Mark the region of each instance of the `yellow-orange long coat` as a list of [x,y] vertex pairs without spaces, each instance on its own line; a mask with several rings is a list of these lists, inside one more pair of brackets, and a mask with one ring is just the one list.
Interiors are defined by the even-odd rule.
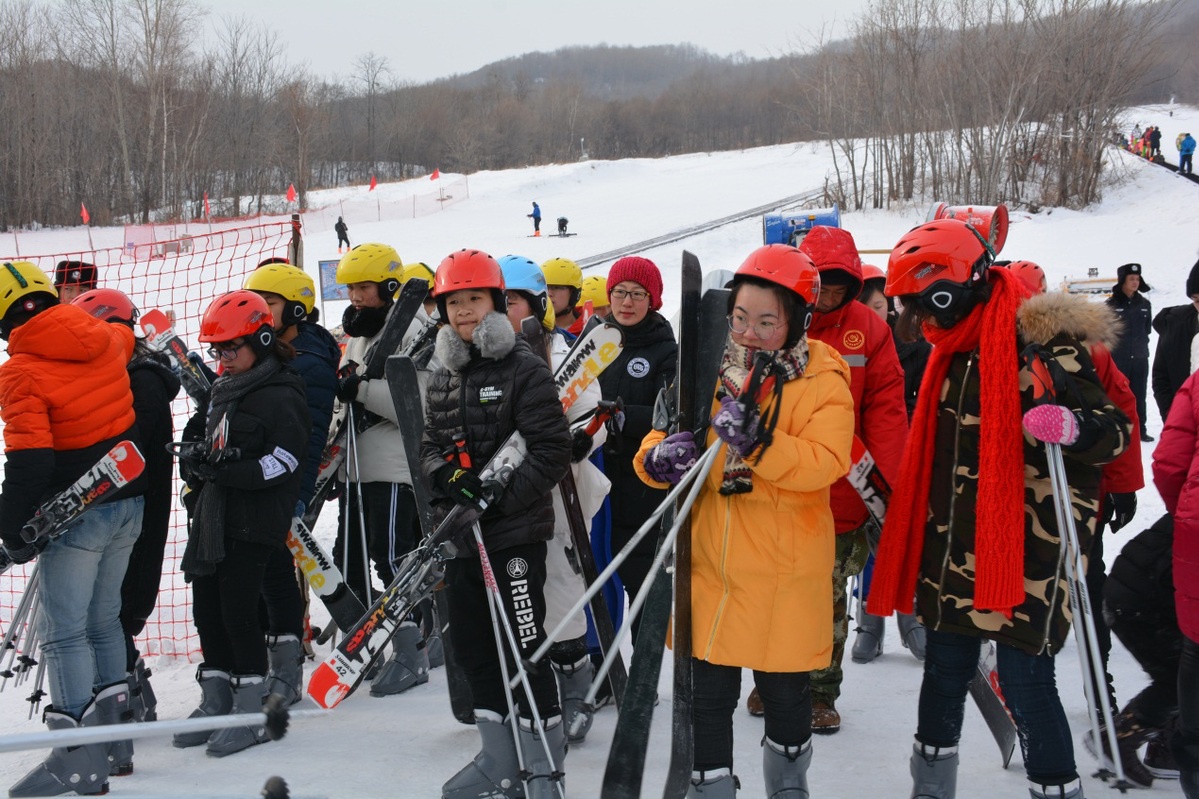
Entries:
[[[692,607],[694,656],[713,663],[772,672],[802,672],[829,666],[833,643],[831,577],[834,561],[834,523],[829,500],[829,487],[849,470],[854,423],[849,367],[833,349],[815,340],[809,342],[810,356],[804,375],[784,384],[778,423],[773,441],[759,463],[751,463],[753,491],[725,497],[719,494],[726,447],[709,431],[707,444],[720,443],[721,450],[692,511]],[[638,474],[648,485],[663,487],[645,474],[643,456],[666,435],[661,431],[650,431],[633,461]],[[770,397],[760,407],[762,418],[770,417]]]

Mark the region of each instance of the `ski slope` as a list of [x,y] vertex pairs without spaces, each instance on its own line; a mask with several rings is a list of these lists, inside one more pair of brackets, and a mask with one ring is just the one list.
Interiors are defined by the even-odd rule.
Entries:
[[[823,144],[802,144],[661,159],[578,163],[469,175],[470,198],[429,217],[351,226],[351,242],[380,241],[395,245],[404,260],[436,265],[447,253],[464,247],[524,255],[540,262],[555,256],[584,259],[823,186],[832,162]],[[435,670],[429,683],[398,697],[372,698],[362,689],[325,717],[297,721],[286,738],[221,760],[206,757],[201,749],[177,750],[165,739],[137,743],[135,775],[110,781],[112,796],[256,797],[268,776],[281,775],[297,797],[437,797],[441,784],[477,751],[477,734],[451,717],[442,671]],[[1093,266],[1109,277],[1122,262],[1141,262],[1155,309],[1187,302],[1182,286],[1199,253],[1199,186],[1112,148],[1112,169],[1128,175],[1128,182],[1085,211],[1049,210],[1036,214],[1013,210],[1004,257],[1034,260],[1045,268],[1052,286]],[[845,662],[841,733],[816,739],[809,779],[812,796],[827,799],[907,795],[909,758],[922,666],[900,645],[894,622],[888,623],[884,656],[867,665]],[[734,269],[761,241],[761,220],[748,218],[640,251],[663,268],[667,317],[677,311],[679,260],[684,247],[698,255],[705,269]],[[1007,771],[976,710],[966,710],[958,796],[997,799],[1027,795],[1019,753]],[[598,713],[587,742],[570,750],[566,763],[569,796],[596,797],[616,714],[611,707]],[[924,220],[928,204],[885,212],[843,213],[843,223],[864,250],[889,248],[903,232]],[[185,717],[198,700],[193,663],[160,657],[151,663],[160,719]],[[761,722],[739,709],[735,716],[736,768],[744,796],[761,796]],[[663,670],[645,795],[659,795],[669,754],[670,665]],[[1073,640],[1058,659],[1058,683],[1077,742],[1088,724]],[[1162,125],[1169,143],[1177,130],[1199,131],[1199,108],[1161,106],[1130,111],[1130,121]],[[0,691],[0,712],[6,734],[42,730],[37,720],[28,721],[27,686]],[[69,229],[20,234],[23,252],[53,252],[86,247],[86,231]],[[1152,486],[1141,492],[1137,520],[1107,542],[1108,563],[1125,541],[1164,512]],[[1132,658],[1116,642],[1111,667],[1122,702],[1147,682]],[[336,234],[331,230],[305,230],[306,265],[315,276],[317,260],[336,260]],[[0,787],[7,787],[44,756],[44,750],[0,755]],[[549,233],[557,216],[568,216],[573,237],[533,237],[527,214],[534,199],[541,205]],[[376,189],[384,199],[436,189],[426,178]],[[309,200],[314,207],[367,192],[366,187],[314,193]],[[120,228],[91,230],[96,247],[120,245]],[[332,542],[336,513],[329,507],[315,530],[324,542]],[[323,308],[324,322],[335,325],[345,304],[333,302]],[[1111,789],[1085,775],[1086,795],[1103,797]],[[1157,782],[1152,795],[1181,796],[1177,783]],[[1080,745],[1075,747],[1080,770],[1088,776],[1095,765]],[[1156,435],[1162,424],[1151,401],[1148,428]],[[13,253],[11,234],[0,234],[0,253]],[[885,254],[864,257],[885,268]],[[1146,469],[1151,459],[1152,444],[1145,446]],[[591,274],[608,268],[605,262],[586,271]],[[324,612],[314,601],[314,620]]]

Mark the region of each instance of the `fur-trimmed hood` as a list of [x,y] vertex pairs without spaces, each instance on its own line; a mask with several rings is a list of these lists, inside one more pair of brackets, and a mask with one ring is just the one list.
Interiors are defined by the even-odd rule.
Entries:
[[458,372],[470,361],[472,347],[476,348],[482,357],[494,360],[499,360],[507,356],[514,348],[516,341],[515,333],[507,316],[494,311],[488,313],[474,330],[472,343],[464,342],[449,324],[444,325],[438,333],[435,348],[435,357],[452,372]]
[[1092,302],[1081,296],[1058,292],[1050,292],[1031,297],[1022,304],[1017,314],[1017,325],[1022,340],[1029,344],[1046,344],[1058,334],[1065,333],[1076,338],[1090,346],[1099,342],[1111,350],[1119,340],[1123,327],[1116,314],[1105,304]]

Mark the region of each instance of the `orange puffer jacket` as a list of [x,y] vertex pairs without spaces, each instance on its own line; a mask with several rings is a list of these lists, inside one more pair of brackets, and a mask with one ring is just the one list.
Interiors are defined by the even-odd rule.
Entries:
[[111,438],[129,429],[135,420],[127,366],[134,345],[134,335],[128,327],[99,321],[74,305],[55,305],[13,330],[8,344],[9,360],[0,367],[0,414],[4,423],[3,437],[6,453],[29,449],[78,450]]
[[[833,605],[828,579],[834,564],[835,536],[829,488],[848,471],[855,413],[849,386],[849,367],[834,349],[817,341],[809,341],[809,362],[803,375],[784,384],[778,421],[771,444],[757,461],[751,460],[753,491],[729,496],[719,494],[727,447],[709,430],[707,445],[722,447],[691,512],[693,649],[695,657],[712,663],[775,672],[802,672],[829,666],[833,644]],[[645,454],[666,435],[661,431],[650,431],[634,459],[634,468],[645,483],[662,488],[644,472]],[[772,396],[761,403],[761,418],[770,418]]]

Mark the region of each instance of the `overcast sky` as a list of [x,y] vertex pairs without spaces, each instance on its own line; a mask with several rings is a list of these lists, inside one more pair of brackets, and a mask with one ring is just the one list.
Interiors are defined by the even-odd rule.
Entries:
[[215,29],[222,17],[246,15],[278,32],[292,64],[305,63],[319,77],[353,76],[355,59],[369,51],[387,57],[394,80],[419,82],[472,71],[488,63],[529,52],[554,50],[569,45],[641,45],[691,43],[720,56],[741,52],[752,58],[765,58],[807,48],[826,30],[840,37],[853,17],[867,7],[867,0],[695,0],[686,3],[658,0],[311,0],[200,0],[209,10],[208,28]]

